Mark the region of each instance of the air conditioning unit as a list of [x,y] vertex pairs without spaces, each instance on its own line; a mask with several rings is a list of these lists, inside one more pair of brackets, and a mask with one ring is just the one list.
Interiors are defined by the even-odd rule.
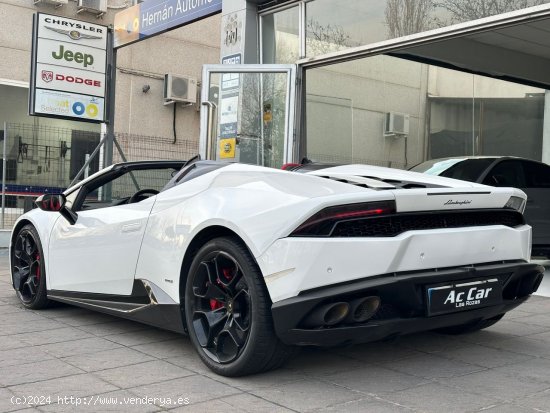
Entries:
[[46,4],[53,5],[57,7],[68,4],[68,0],[34,0],[34,4]]
[[196,103],[197,99],[197,79],[192,77],[169,74],[165,74],[164,79],[164,100],[166,104],[175,102]]
[[84,12],[89,12],[98,15],[98,17],[102,15],[107,12],[107,0],[78,0],[77,13]]
[[409,115],[402,113],[390,112],[385,114],[384,131],[384,136],[409,135]]

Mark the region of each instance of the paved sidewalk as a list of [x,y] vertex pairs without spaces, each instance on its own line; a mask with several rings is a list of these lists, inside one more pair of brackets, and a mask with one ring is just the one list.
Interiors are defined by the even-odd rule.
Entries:
[[[25,310],[19,305],[10,284],[6,252],[0,252],[0,411],[128,411],[135,412],[168,410],[190,412],[267,412],[304,411],[399,412],[415,411],[438,412],[550,412],[550,298],[534,297],[494,326],[482,332],[456,337],[428,333],[409,336],[392,343],[378,343],[331,350],[305,349],[282,369],[248,378],[230,379],[217,376],[206,369],[195,354],[187,338],[136,323],[68,306],[37,312]],[[21,398],[31,396],[50,396],[50,404],[33,409],[15,402]],[[167,399],[188,405],[161,406]],[[73,403],[96,403],[75,408],[69,396],[74,396]],[[107,401],[132,404],[106,405]],[[144,396],[157,400],[143,400]]]

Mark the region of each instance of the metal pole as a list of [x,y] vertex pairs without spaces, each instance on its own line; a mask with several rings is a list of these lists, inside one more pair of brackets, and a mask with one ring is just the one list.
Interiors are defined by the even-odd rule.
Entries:
[[85,170],[84,173],[84,179],[88,178],[89,174],[89,164],[90,154],[85,154],[85,162],[88,162],[88,165]]
[[7,158],[7,149],[8,129],[7,122],[4,122],[4,132],[3,149],[3,153],[2,157],[3,161],[2,170],[3,171],[2,178],[2,193],[1,208],[2,206],[1,213],[1,221],[2,229],[4,229],[5,221],[5,208],[6,186],[6,180]]
[[98,145],[94,150],[75,177],[73,179],[69,185],[69,187],[73,186],[80,177],[81,176],[97,154],[102,146],[104,145],[107,139],[107,135],[101,139],[101,140]]
[[[108,84],[109,86],[107,103],[108,113],[106,124],[106,130],[104,152],[104,167],[107,167],[113,164],[113,154],[114,138],[115,134],[114,130],[115,114],[115,100],[116,78],[116,64],[117,52],[114,48],[114,34],[113,30],[109,30],[108,35],[108,57],[110,60],[108,74]],[[102,187],[102,195],[104,200],[110,200],[112,192],[112,182]]]
[[108,83],[109,87],[107,104],[108,114],[106,124],[106,135],[107,139],[105,143],[104,154],[104,167],[110,166],[113,162],[114,131],[115,113],[115,100],[116,78],[116,65],[117,51],[113,48],[114,35],[112,30],[109,30],[108,43],[108,57],[110,57],[110,61],[108,73]]
[[[114,141],[114,145],[115,144],[118,151],[121,157],[123,162],[127,162],[127,158],[126,158],[124,153],[117,139],[115,137]],[[141,190],[140,189],[139,185],[132,171],[130,171],[129,174],[132,180],[134,185],[137,190]]]

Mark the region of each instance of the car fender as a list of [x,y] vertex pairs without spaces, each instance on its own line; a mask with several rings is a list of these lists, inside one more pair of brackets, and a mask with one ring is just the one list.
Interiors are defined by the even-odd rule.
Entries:
[[60,214],[56,212],[46,212],[39,209],[34,209],[20,216],[16,221],[14,225],[10,237],[9,252],[10,270],[11,268],[11,252],[15,238],[20,228],[28,222],[35,227],[38,233],[42,247],[46,272],[46,277],[47,285],[50,285],[49,249],[50,235],[54,226],[58,219],[62,218]]

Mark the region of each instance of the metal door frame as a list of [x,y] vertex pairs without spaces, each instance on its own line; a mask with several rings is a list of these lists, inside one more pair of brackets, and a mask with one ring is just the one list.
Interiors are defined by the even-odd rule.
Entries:
[[293,64],[250,64],[228,65],[217,64],[215,65],[204,65],[202,73],[201,100],[199,152],[203,159],[211,159],[213,152],[213,139],[218,137],[214,135],[214,126],[218,120],[215,114],[216,104],[209,101],[210,77],[213,74],[238,73],[257,73],[261,74],[278,73],[284,73],[287,77],[287,93],[285,105],[286,109],[284,135],[284,150],[283,163],[292,162],[296,147],[296,127],[295,122],[296,100],[296,83],[297,66]]

